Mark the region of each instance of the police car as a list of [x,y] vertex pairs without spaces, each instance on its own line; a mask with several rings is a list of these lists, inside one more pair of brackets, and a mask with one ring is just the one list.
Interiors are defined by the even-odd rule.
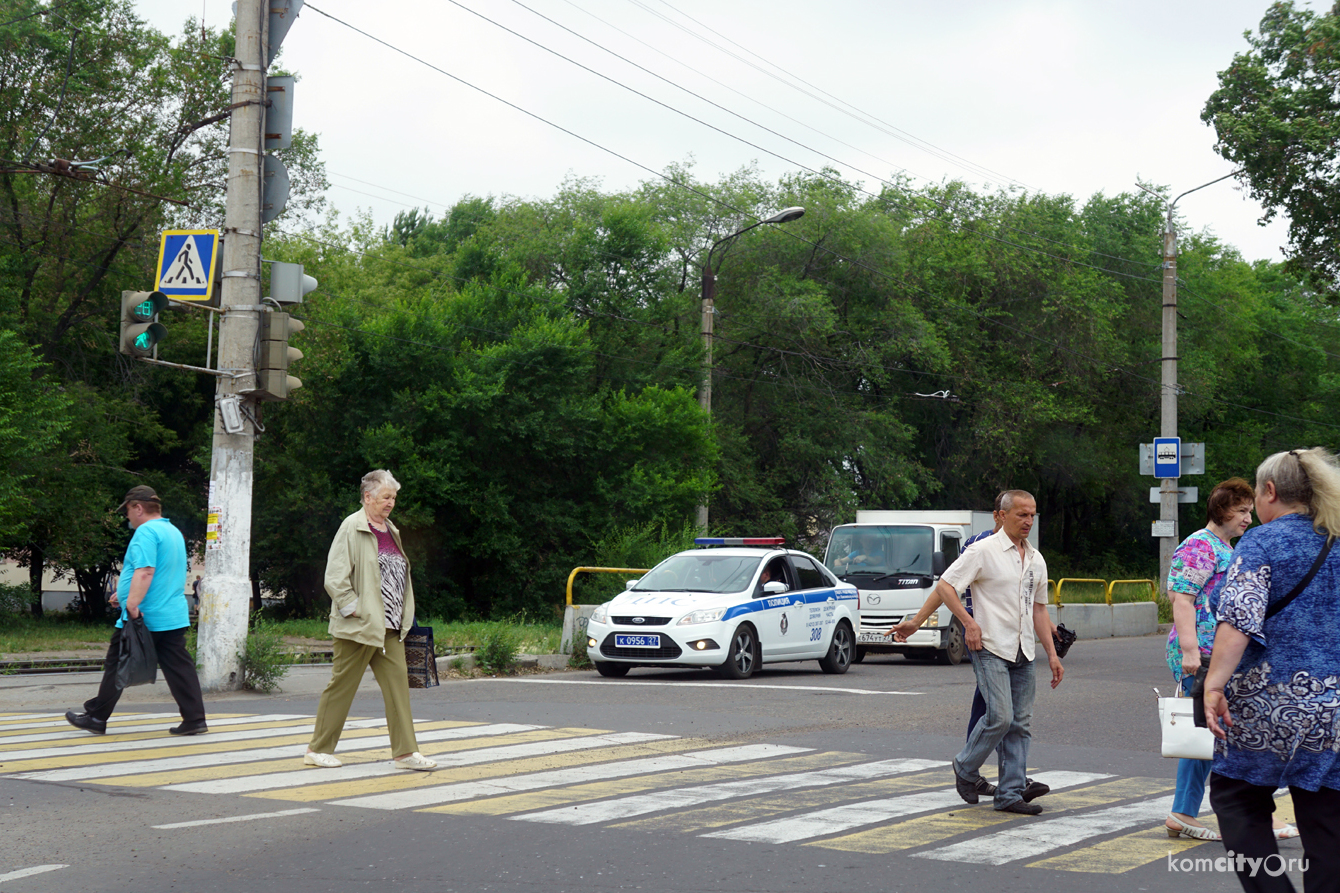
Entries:
[[681,552],[666,559],[612,600],[597,607],[588,623],[588,655],[603,677],[623,677],[634,666],[709,667],[725,678],[746,679],[762,664],[815,659],[826,673],[846,673],[854,657],[858,594],[856,587],[842,582],[823,565],[804,552],[785,549],[783,538],[699,538],[694,541],[700,548]]

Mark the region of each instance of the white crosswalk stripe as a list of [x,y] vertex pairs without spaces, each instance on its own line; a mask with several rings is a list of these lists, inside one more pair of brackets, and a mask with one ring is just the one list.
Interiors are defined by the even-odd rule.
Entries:
[[915,854],[914,857],[956,862],[997,865],[1038,856],[1079,843],[1087,839],[1162,820],[1171,810],[1173,797],[1160,797],[1153,800],[1111,807],[1092,812],[1032,822],[1020,827],[1006,829],[986,836]]
[[807,772],[690,787],[515,816],[515,820],[580,825],[626,819],[651,812],[688,807],[705,803],[780,791],[866,780],[904,773],[946,766],[947,762],[915,759],[895,759]]
[[[827,836],[902,817],[965,806],[955,789],[951,789],[860,802],[703,835],[707,837],[778,844]],[[1104,774],[1056,771],[1039,773],[1034,778],[1056,790],[1110,777]]]
[[648,757],[587,766],[537,772],[524,775],[474,782],[469,782],[331,801],[332,805],[343,805],[382,809],[413,809],[453,802],[537,790],[550,787],[596,782],[636,775],[678,771],[808,752],[807,748],[764,744],[733,747],[656,757]]
[[[64,717],[53,718],[48,714],[29,714],[31,715],[0,719],[0,733],[22,730],[45,728],[62,729],[68,732],[72,728]],[[177,713],[152,713],[150,714],[118,714],[113,721],[109,722],[109,729],[115,732],[125,731],[121,726],[126,723],[168,719],[179,721],[181,716]],[[9,743],[14,738],[0,735],[0,744]],[[28,720],[22,723],[15,720]]]
[[[346,781],[392,775],[402,775],[404,771],[387,762],[350,765],[325,773],[301,772],[285,772],[204,782],[173,784],[163,789],[203,793],[241,793],[301,786],[317,782]],[[543,756],[570,751],[662,740],[673,736],[644,733],[613,733],[607,734],[503,746],[434,756],[439,769],[528,757]],[[418,733],[418,741],[441,740],[447,736],[430,739],[431,733]],[[446,730],[454,733],[468,730]]]
[[[310,719],[306,716],[294,714],[273,714],[247,717],[209,718],[208,723],[211,732],[216,729],[229,726],[270,722],[289,722]],[[70,727],[67,723],[61,722],[65,730],[6,737],[0,737],[0,745],[10,745],[43,741],[68,740]],[[181,720],[177,714],[170,714],[171,723],[158,722],[152,724],[130,725],[119,725],[108,728],[108,734],[125,734],[147,732],[163,732],[171,725],[175,725]],[[60,749],[61,754],[72,752],[70,747]],[[165,740],[181,743],[182,738]],[[209,740],[219,740],[216,736]],[[290,730],[284,734],[292,734]]]

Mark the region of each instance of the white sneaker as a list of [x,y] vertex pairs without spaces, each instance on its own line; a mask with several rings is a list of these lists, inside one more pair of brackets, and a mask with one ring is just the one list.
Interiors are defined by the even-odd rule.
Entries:
[[326,754],[309,751],[305,753],[304,760],[304,765],[326,768],[337,768],[342,766],[341,761],[332,754]]
[[437,763],[416,751],[405,757],[394,760],[394,765],[398,768],[426,771],[433,769],[437,767]]

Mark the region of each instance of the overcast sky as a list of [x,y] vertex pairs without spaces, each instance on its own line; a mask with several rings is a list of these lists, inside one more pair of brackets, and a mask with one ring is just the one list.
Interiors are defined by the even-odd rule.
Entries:
[[[393,3],[311,0],[284,40],[282,63],[301,77],[295,92],[294,125],[318,133],[332,186],[328,199],[344,213],[368,208],[380,225],[411,206],[428,207],[438,216],[465,194],[547,198],[570,176],[598,178],[605,190],[628,188],[673,164],[693,159],[698,177],[710,181],[756,161],[769,180],[791,171],[829,166],[877,193],[881,181],[903,171],[919,183],[959,177],[978,187],[1011,185],[1078,198],[1133,190],[1136,180],[1167,185],[1177,194],[1232,171],[1213,150],[1213,131],[1199,120],[1200,109],[1268,5],[1267,0],[1167,0],[992,2],[869,0],[409,0]],[[1231,180],[1182,198],[1178,207],[1193,228],[1208,228],[1250,259],[1279,259],[1285,224],[1257,225],[1261,210]],[[141,14],[159,29],[176,35],[189,15],[221,28],[231,16],[231,0],[137,0]],[[417,58],[418,62],[318,13],[318,8]],[[585,71],[545,47],[610,78]]]

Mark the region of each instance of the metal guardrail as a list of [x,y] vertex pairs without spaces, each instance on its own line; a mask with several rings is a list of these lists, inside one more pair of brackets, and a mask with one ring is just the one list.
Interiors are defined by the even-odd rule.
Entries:
[[581,566],[573,569],[568,578],[566,588],[566,605],[570,607],[573,605],[573,584],[576,577],[579,573],[627,573],[642,574],[647,573],[649,569],[599,567]]
[[1118,580],[1110,581],[1105,579],[1089,578],[1063,578],[1058,581],[1048,581],[1053,584],[1053,603],[1059,607],[1064,604],[1062,597],[1062,590],[1066,583],[1087,584],[1099,584],[1105,587],[1104,596],[1104,603],[1109,606],[1113,604],[1112,594],[1115,587],[1121,585],[1143,584],[1148,586],[1150,591],[1150,601],[1155,601],[1157,597],[1157,589],[1155,581],[1148,579]]

